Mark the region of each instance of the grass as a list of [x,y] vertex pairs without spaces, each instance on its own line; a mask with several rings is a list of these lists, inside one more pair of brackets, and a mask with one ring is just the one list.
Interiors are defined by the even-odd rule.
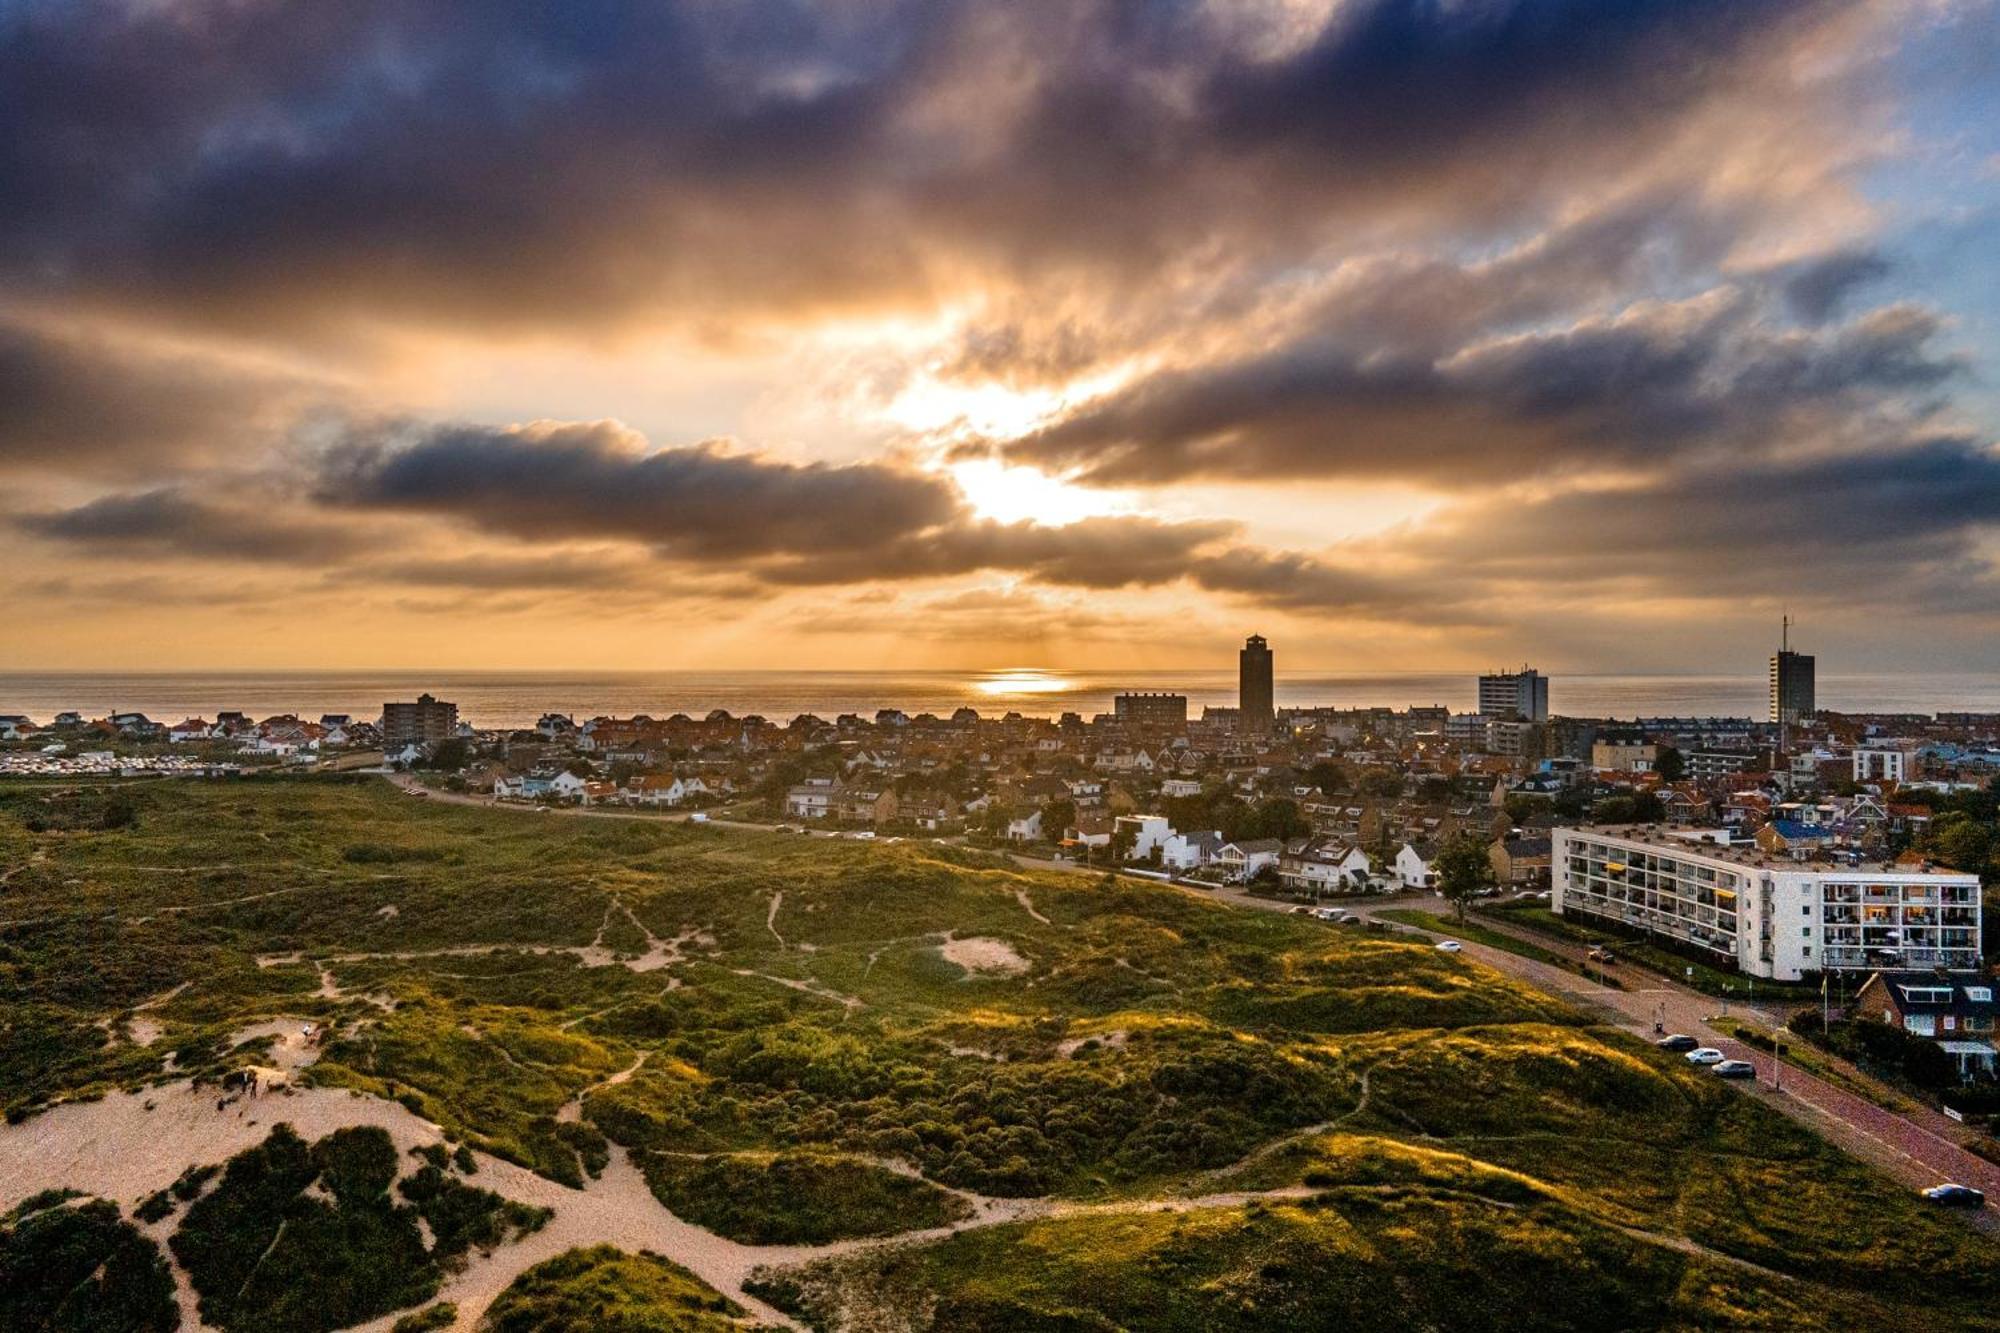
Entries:
[[1445,917],[1415,909],[1391,909],[1375,913],[1380,917],[1481,944],[1552,966],[1568,968],[1572,966],[1569,959],[1532,943],[1487,927],[1470,918],[1461,923]]
[[[819,1240],[929,1227],[958,1209],[950,1189],[1105,1205],[1235,1188],[1299,1190],[1306,1197],[1233,1207],[1059,1215],[765,1276],[763,1289],[823,1326],[902,1312],[915,1328],[1240,1328],[1296,1326],[1839,1327],[1850,1317],[1933,1327],[1979,1327],[1997,1281],[1990,1240],[1941,1217],[1770,1111],[1531,988],[1423,944],[1230,906],[1126,878],[1028,870],[992,854],[920,842],[885,845],[649,821],[586,820],[408,800],[377,780],[271,777],[231,783],[155,782],[127,824],[30,829],[20,792],[0,784],[0,1008],[0,1093],[17,1119],[58,1101],[195,1074],[211,1078],[259,1054],[232,1044],[244,1025],[278,1016],[331,1024],[338,1033],[301,1079],[403,1101],[460,1140],[572,1185],[625,1146],[676,1213],[744,1239]],[[423,1305],[447,1268],[532,1225],[443,1152],[399,1163],[362,1137],[310,1145],[274,1139],[163,1201],[209,1320],[226,1328],[325,1328]],[[512,1329],[554,1328],[600,1308],[610,1328],[724,1328],[738,1317],[664,1260],[603,1250],[542,1265],[503,1302]],[[946,936],[1001,942],[1028,965],[1017,977],[970,973],[940,955]],[[1535,944],[1442,923],[1432,927],[1531,957]],[[1892,1268],[1945,1276],[1920,1292]],[[137,1019],[160,1028],[149,1046],[132,1040]]]
[[602,1245],[567,1252],[527,1270],[494,1301],[480,1327],[490,1333],[566,1333],[587,1328],[592,1333],[748,1333],[740,1307],[707,1287],[686,1270],[659,1255],[644,1250],[635,1255]]
[[78,1201],[59,1196],[28,1201],[0,1219],[0,1329],[25,1333],[60,1330],[88,1330],[92,1333],[171,1333],[180,1323],[172,1279],[157,1246],[121,1217],[115,1204],[102,1200]]
[[655,1196],[680,1218],[745,1244],[822,1244],[836,1240],[939,1227],[972,1216],[973,1209],[964,1200],[922,1180],[858,1159],[829,1154],[801,1153],[707,1156],[655,1152],[641,1154],[639,1163]]
[[1798,1000],[1818,994],[1818,982],[1789,983],[1751,977],[1666,947],[1641,934],[1590,918],[1568,919],[1536,903],[1497,903],[1478,909],[1493,914],[1494,919],[1553,938],[1581,944],[1613,946],[1621,961],[1636,964],[1711,996],[1745,1001]]

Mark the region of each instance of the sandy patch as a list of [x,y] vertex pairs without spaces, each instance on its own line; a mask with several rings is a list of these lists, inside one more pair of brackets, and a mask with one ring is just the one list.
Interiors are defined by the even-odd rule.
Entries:
[[306,1037],[305,1028],[317,1026],[309,1020],[288,1017],[269,1020],[246,1027],[232,1034],[232,1046],[266,1037],[272,1038],[265,1066],[289,1073],[314,1063],[320,1055],[320,1048]]
[[1120,1049],[1126,1045],[1129,1035],[1123,1028],[1099,1033],[1086,1034],[1064,1040],[1056,1046],[1057,1053],[1064,1058],[1071,1058],[1087,1044],[1094,1042],[1099,1048]]
[[992,976],[1010,976],[1022,974],[1029,970],[1030,964],[1006,941],[990,937],[952,938],[946,939],[939,947],[944,958],[971,973]]
[[163,1034],[164,1026],[157,1020],[141,1016],[134,1016],[127,1024],[129,1037],[133,1044],[140,1046],[150,1046]]

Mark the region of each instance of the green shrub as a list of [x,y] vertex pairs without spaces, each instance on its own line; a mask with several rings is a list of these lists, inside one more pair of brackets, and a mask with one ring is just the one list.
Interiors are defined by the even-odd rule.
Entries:
[[55,1333],[59,1330],[87,1330],[91,1333],[170,1333],[180,1322],[171,1273],[157,1246],[120,1217],[115,1205],[99,1199],[76,1205],[42,1196],[15,1210],[0,1228],[0,1328],[12,1333]]

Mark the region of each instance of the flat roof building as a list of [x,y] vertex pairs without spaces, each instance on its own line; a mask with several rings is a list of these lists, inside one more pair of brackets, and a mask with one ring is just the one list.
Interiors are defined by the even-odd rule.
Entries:
[[447,739],[455,734],[458,721],[456,704],[437,700],[426,692],[413,702],[390,702],[384,704],[381,726],[384,743],[391,746],[411,743],[430,744]]
[[1785,650],[1773,655],[1769,665],[1770,720],[1774,723],[1789,726],[1812,719],[1816,712],[1816,662],[1813,656]]
[[1273,654],[1263,636],[1251,635],[1239,655],[1239,709],[1237,723],[1239,729],[1246,732],[1269,733],[1275,722]]
[[1119,723],[1144,727],[1184,728],[1187,721],[1188,700],[1187,695],[1167,692],[1125,692],[1114,696],[1114,716]]
[[1724,846],[1650,825],[1562,828],[1554,832],[1551,908],[1560,915],[1593,917],[1695,946],[1734,964],[1747,975],[1791,981],[1815,971],[1979,967],[1981,902],[1978,876],[1910,863],[1871,861],[1855,856],[1807,859],[1746,844]]
[[1549,718],[1548,680],[1537,670],[1525,666],[1518,672],[1484,674],[1478,678],[1478,712],[1488,716],[1530,722],[1544,722]]

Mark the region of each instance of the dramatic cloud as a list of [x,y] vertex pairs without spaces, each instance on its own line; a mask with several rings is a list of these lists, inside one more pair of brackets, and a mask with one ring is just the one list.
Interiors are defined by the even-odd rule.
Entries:
[[326,456],[318,485],[321,498],[340,505],[457,517],[484,529],[526,539],[618,537],[645,542],[666,553],[708,559],[747,555],[826,554],[874,548],[887,541],[952,519],[960,503],[948,483],[879,464],[794,464],[705,446],[647,451],[644,439],[616,423],[541,423],[504,431],[454,426],[415,429],[407,440],[363,439],[339,445]]
[[119,609],[253,657],[270,650],[230,613],[298,605],[348,638],[282,639],[300,657],[389,644],[410,658],[782,660],[801,633],[829,666],[915,653],[1062,656],[1068,628],[1185,661],[1256,627],[1382,666],[1572,646],[1585,666],[1617,625],[1656,625],[1675,666],[1778,588],[1886,653],[1939,634],[1988,657],[1999,602],[1990,311],[2000,136],[1990,125],[1992,0],[800,0],[745,6],[702,0],[0,1],[0,553],[21,589],[21,660],[84,661]]

